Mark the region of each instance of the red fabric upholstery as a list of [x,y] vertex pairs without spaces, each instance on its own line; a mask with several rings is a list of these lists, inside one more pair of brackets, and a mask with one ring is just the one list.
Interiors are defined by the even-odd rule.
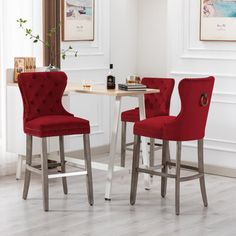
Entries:
[[[165,116],[167,117],[156,117],[147,119],[143,121],[136,122],[134,126],[134,134],[136,135],[149,137],[166,140],[180,141],[197,140],[202,139],[205,135],[205,128],[210,104],[214,82],[214,77],[207,77],[209,78],[193,79],[183,79],[179,84],[179,92],[181,100],[181,111],[177,117]],[[201,104],[201,100],[202,94],[207,94],[208,98],[208,105],[204,106]]]
[[[125,122],[131,122],[133,123],[140,120],[139,113],[139,108],[133,108],[135,109],[128,110],[121,113],[121,120]],[[147,114],[145,115],[148,117]],[[147,111],[145,112],[147,113]]]
[[[175,82],[174,79],[160,78],[143,78],[142,80],[142,84],[145,84],[148,88],[159,89],[160,89],[160,93],[153,94],[149,94],[145,95],[145,103],[146,117],[148,118],[158,116],[162,116],[169,115],[170,101]],[[127,122],[135,122],[140,120],[139,115],[139,110],[140,109],[137,108],[122,112],[121,116],[121,120]]]
[[[135,124],[134,134],[141,136],[144,136],[152,138],[156,138],[162,137],[164,136],[165,126],[172,122],[177,118],[173,116],[158,116],[160,117],[156,117],[148,118],[142,121],[140,121],[136,123]],[[157,136],[158,133],[158,137]]]
[[27,124],[25,127],[25,132],[34,136],[42,137],[59,136],[69,135],[76,134],[85,134],[90,132],[89,125],[89,121],[79,118],[71,116],[59,115],[53,115],[49,116],[42,116],[27,122]]
[[79,134],[89,133],[90,131],[89,121],[74,117],[73,115],[66,111],[62,105],[62,98],[67,82],[67,75],[63,72],[35,72],[31,73],[21,73],[18,78],[18,82],[22,97],[23,101],[24,109],[24,132],[27,134],[40,137],[58,136],[62,135]]

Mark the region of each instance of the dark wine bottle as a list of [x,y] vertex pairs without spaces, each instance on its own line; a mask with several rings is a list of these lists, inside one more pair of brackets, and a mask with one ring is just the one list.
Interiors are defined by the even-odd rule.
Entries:
[[110,68],[109,73],[107,77],[107,89],[115,89],[115,85],[116,87],[115,82],[115,75],[114,77],[112,71],[113,67],[113,64],[110,64]]

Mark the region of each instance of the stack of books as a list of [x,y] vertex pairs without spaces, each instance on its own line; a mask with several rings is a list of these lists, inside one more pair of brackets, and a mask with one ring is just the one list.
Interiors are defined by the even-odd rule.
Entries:
[[118,88],[121,90],[132,91],[145,91],[147,87],[146,86],[146,85],[135,83],[130,84],[126,83],[124,84],[118,84]]

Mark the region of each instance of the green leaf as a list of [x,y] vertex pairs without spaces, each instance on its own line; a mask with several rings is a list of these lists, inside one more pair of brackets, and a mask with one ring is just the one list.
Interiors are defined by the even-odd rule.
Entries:
[[37,43],[38,41],[36,38],[33,42],[33,43]]
[[65,60],[66,56],[65,54],[62,54],[62,59]]
[[31,34],[32,33],[32,29],[26,28],[26,32],[27,34]]
[[73,49],[71,45],[69,47],[70,50]]

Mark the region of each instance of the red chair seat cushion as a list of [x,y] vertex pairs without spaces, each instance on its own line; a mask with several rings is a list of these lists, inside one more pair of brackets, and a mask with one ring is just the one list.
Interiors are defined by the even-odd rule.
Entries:
[[89,121],[87,120],[72,116],[64,115],[52,115],[50,116],[43,116],[29,121],[25,123],[24,129],[25,133],[29,135],[41,137],[60,136],[78,134],[83,134],[90,133],[90,128]]
[[143,136],[158,139],[165,139],[165,127],[169,125],[168,124],[172,123],[176,118],[175,116],[158,116],[160,117],[155,117],[143,120],[143,121],[136,122],[134,126],[134,134],[139,136]]

